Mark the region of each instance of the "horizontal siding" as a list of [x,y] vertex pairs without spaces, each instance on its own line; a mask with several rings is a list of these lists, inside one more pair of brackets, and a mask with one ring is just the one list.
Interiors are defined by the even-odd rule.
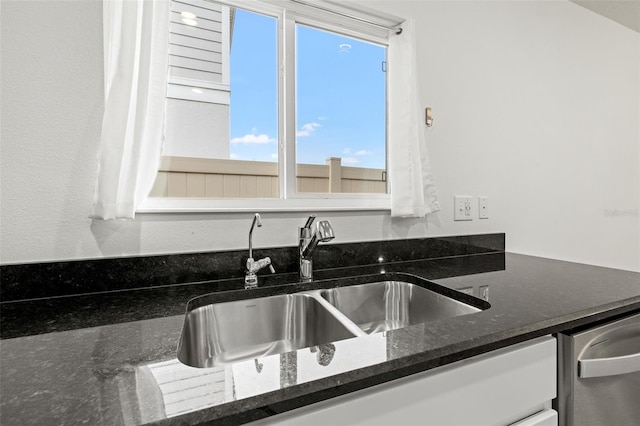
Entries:
[[170,22],[170,33],[173,34],[183,35],[189,37],[206,40],[220,42],[222,41],[222,35],[220,31],[213,31],[184,24],[180,23]]
[[169,37],[170,49],[172,45],[173,46],[180,46],[189,47],[202,50],[218,53],[222,53],[222,46],[221,42],[202,39],[196,39],[178,34],[172,34],[170,33]]
[[195,70],[176,67],[171,67],[169,74],[172,77],[185,78],[195,80],[199,80],[204,82],[219,83],[222,81],[222,75],[218,73],[213,73]]
[[205,408],[219,404],[225,400],[225,395],[231,387],[233,383],[227,383],[225,367],[217,367],[206,369],[197,369],[185,366],[176,360],[147,365],[142,369],[148,369],[155,380],[162,395],[166,417],[173,417],[183,413]]
[[[189,91],[167,90],[176,98],[201,102],[223,103],[228,104],[229,66],[228,62],[229,24],[229,7],[202,0],[172,0],[171,5],[169,44],[169,87],[179,84],[186,84],[192,87],[204,87],[225,92],[225,97],[212,97],[208,98],[194,95]],[[195,25],[187,24],[186,19],[195,21]],[[210,84],[223,85],[227,87],[211,87]]]
[[[187,17],[181,13],[175,12],[170,12],[170,22],[175,23],[181,25],[185,25],[190,26],[194,28],[218,32],[220,32],[221,14],[217,19],[213,20],[209,19],[205,19],[197,16],[194,18],[190,12]],[[189,18],[189,25],[184,21]],[[195,21],[195,25],[191,24]]]
[[220,63],[206,61],[170,55],[169,60],[169,66],[176,68],[181,68],[212,73],[215,74],[222,74],[222,64]]
[[203,49],[190,47],[179,45],[169,45],[169,54],[175,57],[180,57],[189,58],[212,62],[218,63],[222,64],[222,55],[220,51],[214,51]]
[[173,0],[171,10],[178,11],[189,11],[196,14],[198,16],[208,17],[207,14],[210,13],[220,12],[222,5],[204,0]]

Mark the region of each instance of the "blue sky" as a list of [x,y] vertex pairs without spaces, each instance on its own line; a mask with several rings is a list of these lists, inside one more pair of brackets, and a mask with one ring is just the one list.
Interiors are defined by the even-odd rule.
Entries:
[[[344,166],[385,168],[385,73],[380,70],[386,54],[384,47],[299,25],[296,31],[297,50],[296,91],[297,162],[311,164],[324,164],[327,157],[341,157]],[[236,9],[231,52],[231,157],[244,160],[277,161],[277,48],[276,33],[277,23],[275,19]]]

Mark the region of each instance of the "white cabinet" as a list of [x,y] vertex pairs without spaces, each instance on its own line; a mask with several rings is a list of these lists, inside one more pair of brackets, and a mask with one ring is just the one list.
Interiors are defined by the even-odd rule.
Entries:
[[545,336],[421,373],[264,419],[254,424],[291,425],[384,425],[503,425],[518,424],[518,426],[557,425],[557,413],[551,409],[551,401],[556,395],[556,341],[554,337]]
[[558,426],[558,414],[555,410],[551,409],[547,409],[511,425],[512,426]]

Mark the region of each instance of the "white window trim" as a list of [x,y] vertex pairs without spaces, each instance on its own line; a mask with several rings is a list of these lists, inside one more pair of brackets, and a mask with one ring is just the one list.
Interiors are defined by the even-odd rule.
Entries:
[[385,211],[391,209],[389,194],[383,194],[387,196],[379,199],[368,197],[357,200],[353,199],[323,198],[270,199],[212,199],[180,198],[147,198],[136,212],[140,213],[196,213],[219,212],[253,212],[257,210],[263,212],[312,211]]
[[[288,158],[296,158],[295,142],[284,145],[285,138],[290,141],[295,141],[296,129],[294,99],[286,97],[286,93],[295,89],[295,54],[294,37],[285,37],[285,33],[295,31],[295,23],[313,26],[378,44],[388,45],[387,39],[388,31],[347,18],[286,0],[215,0],[220,3],[271,16],[278,20],[278,64],[286,63],[284,67],[280,67],[278,75],[278,101],[280,118],[279,123],[279,190],[282,198],[261,199],[257,198],[228,199],[190,198],[146,198],[137,210],[138,213],[184,213],[266,211],[346,211],[379,210],[387,211],[391,209],[390,184],[392,177],[387,174],[387,194],[364,193],[296,193],[296,178],[291,179],[287,176],[295,176],[295,161],[287,161]],[[403,19],[391,17],[389,19],[400,23]],[[286,75],[286,70],[294,73],[294,78]],[[389,146],[387,142],[386,155],[388,165]],[[364,14],[362,19],[371,19],[369,14]]]

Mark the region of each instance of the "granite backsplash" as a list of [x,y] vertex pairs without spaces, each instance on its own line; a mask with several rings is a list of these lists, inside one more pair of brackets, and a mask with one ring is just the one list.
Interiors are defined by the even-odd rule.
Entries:
[[[81,260],[0,265],[0,300],[4,302],[145,288],[202,282],[230,280],[227,289],[223,284],[219,289],[230,290],[239,288],[238,278],[244,276],[244,266],[248,253],[247,249],[230,251]],[[352,243],[331,243],[318,246],[314,255],[315,271],[357,266],[376,265],[407,261],[503,252],[505,248],[505,233],[360,242]],[[260,272],[261,285],[278,285],[293,279],[291,274],[298,271],[298,247],[293,247],[254,248],[254,258],[270,257],[277,274],[270,275],[267,269]]]

